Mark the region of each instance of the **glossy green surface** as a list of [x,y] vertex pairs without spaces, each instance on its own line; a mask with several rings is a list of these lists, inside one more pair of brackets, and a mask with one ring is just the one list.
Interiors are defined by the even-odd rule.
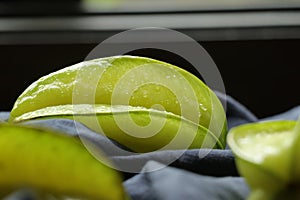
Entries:
[[[124,105],[139,106],[147,108],[154,108],[160,110],[161,107],[167,111],[183,117],[208,129],[220,138],[221,143],[225,144],[226,134],[226,117],[222,105],[216,96],[203,82],[193,75],[186,71],[170,64],[147,58],[130,56],[113,56],[115,57],[102,58],[83,62],[63,69],[43,77],[30,85],[17,99],[11,112],[10,122],[18,122],[16,118],[26,113],[51,106],[65,105],[70,104],[91,104]],[[159,105],[160,109],[154,106]]]
[[9,192],[25,187],[44,193],[52,194],[57,197],[66,197],[66,196],[83,199],[97,199],[118,200],[125,199],[125,194],[122,185],[122,181],[118,173],[109,167],[103,164],[92,156],[81,143],[79,139],[60,134],[53,132],[25,127],[4,124],[0,124],[0,190]]
[[291,194],[290,199],[295,200],[299,197],[300,185],[300,164],[300,148],[299,144],[300,132],[299,125],[296,126],[296,121],[272,121],[270,122],[266,122],[243,125],[230,130],[227,140],[230,147],[236,156],[236,163],[241,175],[245,177],[252,190],[252,192],[249,199],[253,200],[272,199],[276,199],[284,193]]
[[101,133],[117,141],[135,152],[147,152],[162,149],[175,149],[216,148],[223,148],[226,146],[220,142],[215,135],[205,128],[182,117],[169,112],[152,109],[142,108],[144,107],[123,106],[117,105],[113,106],[109,105],[76,105],[65,105],[50,107],[23,114],[15,120],[21,121],[35,119],[62,118],[74,119],[77,121],[81,122],[96,132]]

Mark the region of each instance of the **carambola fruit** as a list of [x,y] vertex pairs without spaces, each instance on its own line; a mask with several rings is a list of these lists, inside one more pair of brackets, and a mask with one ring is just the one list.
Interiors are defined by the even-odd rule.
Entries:
[[[113,169],[105,165],[90,154],[78,138],[65,135],[60,133],[20,126],[5,124],[0,124],[0,187],[1,193],[9,193],[17,189],[24,188],[29,188],[42,193],[47,193],[57,197],[68,197],[84,199],[97,199],[118,200],[125,199],[125,194],[119,173]],[[97,150],[99,159],[101,150]],[[101,159],[107,160],[102,154]]]
[[[217,145],[212,145],[210,148],[216,147],[221,148],[225,147],[225,143],[227,129],[225,112],[219,100],[213,92],[199,79],[190,73],[182,69],[167,63],[148,58],[131,56],[115,56],[82,62],[55,72],[41,78],[29,86],[19,97],[16,101],[10,115],[10,122],[19,122],[25,118],[19,118],[24,114],[51,107],[66,105],[69,109],[71,105],[84,104],[82,105],[113,106],[127,106],[127,110],[135,109],[134,115],[141,120],[145,119],[146,112],[149,116],[154,110],[161,114],[154,115],[162,120],[167,116],[167,123],[170,131],[166,129],[162,132],[169,132],[165,137],[159,137],[160,142],[154,139],[144,148],[140,148],[144,144],[142,139],[135,140],[136,147],[129,145],[128,147],[137,151],[146,151],[155,149],[163,144],[168,144],[177,133],[171,127],[171,121],[175,128],[179,126],[178,122],[185,124],[193,124],[195,135],[197,139],[202,140],[202,133],[213,134],[218,140]],[[109,128],[103,127],[104,134],[108,136],[114,135],[114,139],[121,143],[124,137],[110,131],[115,131],[115,127]],[[132,129],[129,134],[134,135],[140,134],[140,139],[147,134],[140,130],[148,124],[140,124],[140,128]],[[107,117],[105,120],[107,124],[115,124],[115,117]],[[203,141],[198,141],[196,145],[188,146],[185,148],[201,148]],[[100,121],[102,116],[108,116],[100,112],[94,113]],[[72,114],[77,117],[76,106]],[[42,117],[46,117],[47,113],[45,111]],[[48,114],[54,116],[52,110]],[[87,111],[86,115],[90,115],[90,111]],[[141,108],[141,113],[136,110]],[[176,149],[181,148],[180,144]],[[63,116],[64,112],[59,115]],[[81,112],[81,116],[85,114]],[[82,122],[87,125],[87,122]]]
[[233,152],[236,156],[236,160],[237,166],[241,175],[244,176],[252,191],[249,197],[249,200],[282,200],[280,199],[296,200],[300,199],[300,122],[297,126],[295,121],[272,121],[268,122],[264,122],[244,125],[232,129],[228,135],[228,143]]

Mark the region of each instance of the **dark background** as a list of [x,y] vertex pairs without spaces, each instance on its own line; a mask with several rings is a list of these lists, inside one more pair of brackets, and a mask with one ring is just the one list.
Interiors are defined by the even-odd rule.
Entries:
[[[31,83],[40,77],[49,73],[84,60],[88,53],[98,44],[110,36],[136,26],[135,21],[143,25],[143,20],[147,21],[143,26],[154,26],[160,19],[172,21],[163,21],[166,26],[173,23],[171,28],[183,32],[198,41],[209,53],[218,67],[224,80],[226,92],[246,106],[259,117],[264,117],[285,111],[300,104],[299,83],[300,68],[299,64],[300,36],[300,10],[294,7],[284,8],[262,8],[218,10],[165,11],[154,12],[148,11],[142,12],[135,11],[91,12],[83,10],[80,6],[80,1],[65,1],[66,7],[59,1],[43,1],[42,5],[38,0],[30,4],[23,1],[0,1],[0,65],[1,69],[0,78],[0,110],[5,111],[11,110],[16,99]],[[153,49],[140,49],[127,54],[145,56],[165,61],[184,68],[194,73],[196,72],[191,65],[182,58],[169,52]],[[84,23],[92,17],[99,17],[100,22],[112,16],[112,23],[118,22],[118,18],[128,23],[128,29],[122,24],[112,24],[112,29],[106,23],[106,27],[95,26],[91,22],[87,28]],[[172,20],[190,16],[195,21],[183,28],[181,23],[176,26]],[[81,25],[77,25],[79,19],[84,21]],[[253,17],[252,21],[247,19],[248,15]],[[157,21],[152,21],[155,16]],[[241,17],[241,21],[235,20]],[[247,21],[246,25],[243,20]]]
[[[225,84],[226,92],[244,104],[257,115],[261,117],[270,115],[284,111],[294,106],[298,105],[300,101],[299,87],[299,58],[300,40],[262,40],[258,41],[236,41],[200,42],[209,53],[219,68]],[[1,63],[0,86],[1,101],[0,110],[10,110],[15,100],[27,86],[40,77],[63,67],[82,61],[85,57],[97,44],[54,44],[50,45],[0,45]],[[129,53],[133,55],[147,56],[168,62],[182,67],[193,72],[192,66],[183,59],[168,52],[152,49],[142,49]]]

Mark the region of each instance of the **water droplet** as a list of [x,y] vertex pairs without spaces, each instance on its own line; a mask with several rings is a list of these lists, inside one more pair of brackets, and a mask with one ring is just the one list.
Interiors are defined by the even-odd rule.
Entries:
[[199,103],[200,110],[201,108],[203,111],[207,111],[207,108],[201,103]]

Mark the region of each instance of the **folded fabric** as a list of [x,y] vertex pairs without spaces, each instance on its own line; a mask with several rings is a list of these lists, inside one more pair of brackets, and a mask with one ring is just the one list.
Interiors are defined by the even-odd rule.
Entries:
[[272,116],[261,119],[260,121],[264,121],[277,120],[297,120],[299,118],[300,114],[300,106],[296,106],[298,107],[295,107],[285,112]]
[[7,121],[9,117],[10,112],[0,112],[0,122],[3,121]]
[[[187,171],[165,166],[154,161],[150,161],[145,166],[142,172],[134,177],[123,183],[125,188],[131,196],[132,200],[185,200],[183,199],[192,200],[240,200],[244,199],[248,196],[249,190],[243,178],[235,177],[228,177],[218,178],[207,176],[197,175]],[[162,169],[149,173],[144,173],[144,171],[149,171],[158,168]]]
[[228,126],[228,130],[231,129],[231,128],[242,124],[254,122],[258,121],[257,117],[243,105],[239,103],[239,102],[230,96],[219,92],[215,91],[216,94],[224,106],[225,110],[226,110],[226,114]]

